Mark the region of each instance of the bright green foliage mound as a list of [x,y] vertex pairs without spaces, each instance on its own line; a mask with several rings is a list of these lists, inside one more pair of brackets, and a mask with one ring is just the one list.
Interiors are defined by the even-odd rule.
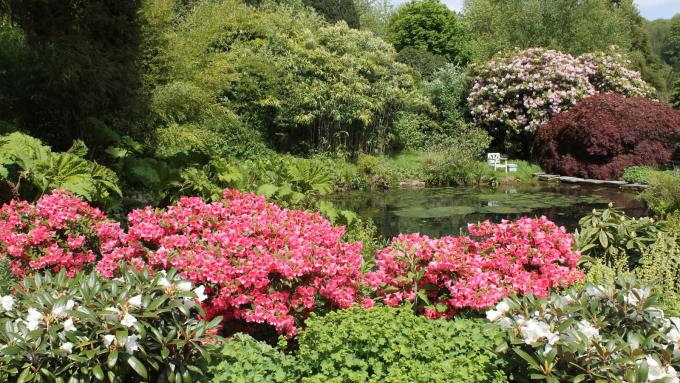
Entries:
[[302,383],[381,382],[426,382],[430,383],[459,382],[507,382],[507,378],[500,369],[502,362],[492,352],[498,338],[495,330],[488,334],[484,330],[485,326],[482,321],[462,319],[447,320],[431,320],[421,316],[416,316],[409,310],[380,307],[369,309],[355,309],[333,312],[323,317],[313,316],[306,322],[308,326],[299,339],[300,345],[298,360],[303,371]]
[[211,383],[296,383],[297,375],[295,358],[282,352],[266,343],[257,341],[250,336],[239,333],[232,338],[226,341],[220,352],[213,357],[218,364],[210,367]]

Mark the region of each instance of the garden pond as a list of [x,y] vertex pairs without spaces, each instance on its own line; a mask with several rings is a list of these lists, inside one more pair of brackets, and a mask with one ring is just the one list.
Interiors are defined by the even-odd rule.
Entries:
[[390,238],[401,233],[419,233],[434,237],[466,233],[467,223],[474,223],[488,219],[494,222],[499,222],[503,219],[517,219],[525,215],[531,217],[544,215],[559,225],[564,225],[570,232],[577,228],[579,219],[591,212],[593,208],[605,208],[610,201],[617,207],[624,208],[628,215],[636,217],[647,215],[648,211],[643,203],[635,199],[636,193],[608,187],[549,184],[522,186],[506,186],[493,188],[477,187],[452,187],[442,188],[396,189],[383,192],[351,192],[329,196],[329,199],[340,208],[353,210],[363,218],[372,218],[382,236]]

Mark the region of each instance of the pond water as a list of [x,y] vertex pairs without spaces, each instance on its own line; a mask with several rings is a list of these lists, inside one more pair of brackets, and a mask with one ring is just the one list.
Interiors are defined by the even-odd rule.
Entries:
[[434,237],[464,233],[468,223],[474,223],[488,219],[494,222],[499,222],[503,219],[517,219],[523,216],[545,216],[572,231],[577,227],[579,219],[590,212],[594,208],[605,208],[609,202],[625,209],[628,215],[638,217],[648,213],[643,203],[635,200],[635,193],[621,191],[615,188],[607,187],[548,184],[524,186],[488,188],[476,187],[429,188],[419,189],[396,189],[383,192],[351,192],[335,195],[328,198],[340,208],[353,210],[362,217],[373,219],[381,235],[390,238],[400,233],[419,233]]

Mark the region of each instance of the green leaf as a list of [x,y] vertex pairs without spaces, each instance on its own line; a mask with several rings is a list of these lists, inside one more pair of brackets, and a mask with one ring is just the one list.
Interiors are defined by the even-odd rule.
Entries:
[[147,370],[144,366],[136,357],[132,356],[130,356],[127,361],[127,362],[138,375],[145,379],[148,379],[148,374]]
[[257,194],[265,196],[267,198],[271,198],[279,189],[279,187],[271,184],[264,184],[259,187],[258,188],[256,192]]
[[107,365],[110,369],[114,368],[117,362],[118,358],[118,350],[112,350],[109,354],[107,360]]

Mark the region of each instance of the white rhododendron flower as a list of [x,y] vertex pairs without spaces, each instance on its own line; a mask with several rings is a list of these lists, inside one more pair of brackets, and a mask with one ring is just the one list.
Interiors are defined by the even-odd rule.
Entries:
[[27,328],[31,331],[37,329],[43,317],[43,314],[33,308],[29,308],[27,317],[26,322]]
[[[645,360],[648,366],[648,375],[647,382],[653,382],[662,381],[668,383],[680,383],[677,373],[673,367],[669,365],[665,366],[661,365],[658,361],[650,356],[647,356]],[[638,361],[638,364],[641,364],[641,361]]]
[[490,310],[486,312],[486,316],[488,320],[494,322],[505,316],[510,309],[509,305],[504,301],[500,301],[502,302],[498,303],[494,310]]
[[142,300],[142,296],[140,295],[136,295],[128,300],[128,303],[132,306],[137,308],[141,306]]
[[125,314],[125,315],[121,321],[121,324],[127,327],[132,327],[137,321],[137,319],[132,315],[128,313],[129,314]]
[[201,302],[205,301],[208,297],[204,292],[205,292],[205,286],[199,286],[193,290],[197,297],[197,299],[200,303]]
[[533,319],[530,319],[523,324],[520,329],[520,332],[525,341],[526,344],[531,345],[536,345],[540,339],[546,339],[548,343],[552,345],[556,343],[559,339],[558,334],[550,332],[550,327],[547,323]]
[[70,354],[71,353],[74,346],[74,344],[70,342],[66,342],[60,346],[60,350],[65,351]]
[[110,334],[108,335],[104,335],[102,336],[105,347],[110,347],[113,342],[115,339],[115,335],[110,335]]
[[579,331],[584,334],[587,338],[589,340],[595,339],[598,340],[600,339],[599,330],[586,320],[581,320],[577,325]]
[[68,300],[65,305],[63,304],[58,304],[53,307],[52,312],[52,316],[56,318],[62,318],[66,316],[68,311],[73,309],[75,302],[71,300]]
[[159,279],[158,284],[163,287],[167,288],[171,286],[171,283],[166,279],[168,278],[163,277]]
[[72,332],[77,331],[76,327],[74,325],[73,320],[70,318],[63,322],[63,330],[66,332]]
[[138,344],[139,337],[136,335],[132,335],[123,340],[123,342],[122,346],[124,346],[126,351],[128,354],[132,354],[136,351],[137,351],[139,347],[139,342]]
[[0,305],[4,311],[8,311],[12,310],[15,301],[13,296],[8,295],[6,296],[2,296],[0,299]]
[[181,281],[177,283],[176,286],[178,290],[183,292],[190,291],[192,286],[191,282],[187,281]]

